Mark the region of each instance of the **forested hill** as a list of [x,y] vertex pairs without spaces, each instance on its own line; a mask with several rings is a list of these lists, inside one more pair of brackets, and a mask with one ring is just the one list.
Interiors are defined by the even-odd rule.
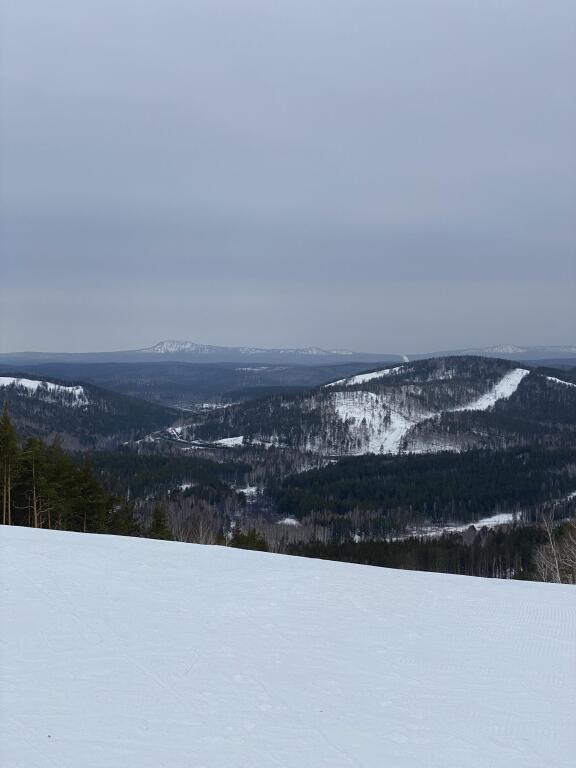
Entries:
[[398,529],[401,525],[471,523],[500,512],[521,512],[523,520],[538,519],[543,507],[552,505],[556,514],[573,512],[576,502],[576,447],[559,449],[512,449],[505,451],[473,450],[461,453],[447,452],[420,455],[347,457],[329,466],[290,476],[279,483],[273,491],[280,513],[302,519],[313,514],[355,515],[357,525],[359,516],[373,515],[381,528],[372,532],[381,536],[390,527]]
[[181,435],[191,439],[214,440],[236,437],[239,442],[271,444],[337,456],[371,453],[402,453],[468,449],[476,447],[497,448],[526,445],[571,446],[576,438],[576,377],[567,371],[521,367],[510,361],[477,357],[447,357],[392,366],[338,380],[308,392],[264,398],[193,418]]
[[89,384],[65,382],[56,379],[46,380],[33,379],[24,375],[0,375],[0,408],[6,403],[12,420],[21,435],[48,438],[59,436],[65,446],[73,448],[92,448],[111,444],[123,440],[136,439],[153,430],[165,427],[173,423],[178,415],[172,409],[135,398],[111,392]]

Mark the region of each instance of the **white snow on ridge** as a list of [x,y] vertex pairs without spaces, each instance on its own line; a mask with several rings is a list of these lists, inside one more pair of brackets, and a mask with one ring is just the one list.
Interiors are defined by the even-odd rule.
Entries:
[[164,340],[151,347],[144,348],[136,351],[142,353],[166,354],[183,353],[206,354],[233,352],[241,354],[255,356],[273,353],[283,355],[290,355],[294,354],[312,356],[341,355],[353,355],[357,353],[347,350],[328,350],[313,346],[304,348],[275,348],[271,349],[254,347],[232,347],[201,344],[185,340]]
[[528,375],[530,371],[525,369],[517,368],[507,374],[488,391],[476,400],[464,405],[449,410],[454,412],[468,410],[486,410],[494,406],[498,400],[509,398],[517,389],[524,377]]
[[555,377],[553,377],[547,376],[546,379],[551,382],[570,387],[576,387],[576,384],[559,379]]
[[402,369],[402,366],[397,366],[393,368],[389,368],[369,373],[359,374],[349,378],[346,378],[324,385],[324,388],[329,388],[337,386],[350,386],[364,383],[386,376],[395,374]]
[[385,768],[441,768],[572,768],[576,745],[573,726],[576,613],[573,587],[401,571],[213,547],[138,539],[0,527],[0,614],[2,618],[0,752],[3,764],[12,768],[160,768],[241,768]]
[[13,387],[17,389],[23,389],[32,394],[39,393],[46,394],[51,393],[57,395],[70,395],[76,402],[73,404],[85,404],[89,401],[87,395],[83,387],[79,385],[71,386],[62,385],[40,380],[33,380],[25,378],[20,378],[0,376],[0,388],[5,387]]

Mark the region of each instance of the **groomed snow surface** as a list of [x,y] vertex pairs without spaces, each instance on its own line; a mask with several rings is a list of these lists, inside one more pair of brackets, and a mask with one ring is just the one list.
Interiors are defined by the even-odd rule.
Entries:
[[576,752],[574,722],[576,601],[573,587],[407,572],[178,543],[0,527],[1,669],[0,764],[9,768],[514,768],[571,768]]

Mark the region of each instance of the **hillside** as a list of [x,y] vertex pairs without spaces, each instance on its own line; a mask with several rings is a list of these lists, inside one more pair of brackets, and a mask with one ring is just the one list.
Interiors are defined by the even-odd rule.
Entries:
[[115,393],[84,383],[72,383],[54,379],[32,379],[22,374],[0,375],[0,406],[7,404],[11,418],[21,435],[48,438],[59,436],[67,447],[78,448],[108,445],[123,439],[135,439],[151,430],[166,427],[174,421],[177,414],[171,409],[135,398]]
[[521,367],[507,360],[460,356],[418,361],[375,370],[341,379],[305,393],[275,396],[242,404],[194,418],[181,435],[189,439],[216,440],[235,438],[237,443],[255,442],[311,451],[331,456],[359,455],[369,453],[410,453],[477,448],[501,448],[519,445],[567,446],[573,444],[576,433],[576,384],[567,372]]
[[569,768],[576,748],[573,729],[576,611],[571,587],[415,573],[168,542],[2,527],[0,531],[0,611],[4,621],[0,687],[4,715],[0,721],[1,762],[14,768],[86,768],[231,767],[288,768],[327,766],[334,768],[419,768],[424,765],[440,768]]

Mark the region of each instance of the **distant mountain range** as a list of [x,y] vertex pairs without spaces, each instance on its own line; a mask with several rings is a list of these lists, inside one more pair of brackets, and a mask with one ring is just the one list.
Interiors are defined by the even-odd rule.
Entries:
[[413,355],[413,359],[427,357],[440,357],[452,355],[468,355],[492,357],[514,360],[524,360],[528,361],[573,359],[576,363],[576,346],[572,345],[554,346],[520,346],[504,344],[486,347],[444,351],[423,355]]
[[104,363],[157,362],[161,361],[203,363],[241,363],[246,362],[271,365],[314,365],[362,362],[368,363],[391,362],[405,362],[416,359],[461,355],[476,355],[526,361],[551,360],[567,360],[576,362],[576,346],[531,346],[501,345],[489,347],[413,354],[360,352],[338,349],[325,349],[313,346],[302,348],[272,348],[219,346],[202,344],[190,341],[165,340],[150,347],[134,350],[92,353],[56,353],[34,352],[6,353],[0,354],[0,363],[3,367],[58,362],[93,362]]

